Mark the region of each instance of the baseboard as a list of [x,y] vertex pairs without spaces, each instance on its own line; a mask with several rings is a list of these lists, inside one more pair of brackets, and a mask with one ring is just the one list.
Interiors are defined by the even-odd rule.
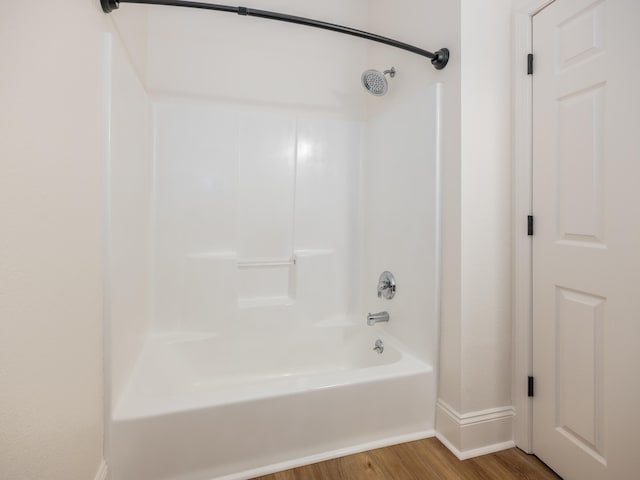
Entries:
[[375,449],[412,441],[428,438],[435,436],[435,430],[426,430],[408,434],[391,437],[375,441],[326,452],[266,466],[216,478],[211,480],[240,480],[262,476],[302,466],[320,462]]
[[102,460],[102,461],[98,469],[94,478],[94,480],[107,480],[108,476],[108,467],[105,460]]
[[460,460],[465,460],[479,456],[493,453],[515,447],[515,442],[512,440],[506,442],[489,445],[470,450],[462,451],[459,450],[454,446],[442,435],[436,432],[436,438],[444,445]]
[[512,427],[513,419],[515,412],[512,406],[501,407],[462,414],[458,412],[442,400],[438,400],[436,416],[436,436],[458,459],[462,460],[510,448],[516,445],[513,440]]

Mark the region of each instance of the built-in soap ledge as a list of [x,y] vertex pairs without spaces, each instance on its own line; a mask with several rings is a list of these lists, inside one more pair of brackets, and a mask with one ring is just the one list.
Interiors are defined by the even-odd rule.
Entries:
[[288,306],[293,304],[295,300],[295,283],[296,257],[293,255],[286,258],[271,257],[255,258],[242,258],[236,261],[238,284],[237,306],[241,309],[253,309],[263,307],[269,307]]
[[277,258],[244,259],[237,261],[237,267],[240,269],[252,268],[283,267],[287,267],[296,264],[296,258],[295,255],[285,259]]

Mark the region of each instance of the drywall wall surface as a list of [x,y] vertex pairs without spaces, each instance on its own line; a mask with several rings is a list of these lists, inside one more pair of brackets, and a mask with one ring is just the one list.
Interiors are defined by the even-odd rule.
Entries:
[[94,479],[102,460],[103,409],[102,340],[102,75],[104,16],[97,1],[75,0],[66,2],[15,2],[4,5],[0,21],[0,105],[0,217],[2,224],[0,239],[0,426],[0,478],[38,480]]
[[[510,86],[511,64],[511,2],[507,0],[491,2],[491,6],[468,0],[462,2],[461,17],[462,59],[461,104],[462,108],[461,137],[461,232],[462,238],[461,259],[462,263],[461,344],[462,378],[463,392],[459,412],[473,412],[511,404],[511,135],[511,103]],[[486,53],[491,51],[491,60],[487,61]]]
[[514,413],[511,407],[511,326],[510,314],[511,262],[510,239],[511,232],[510,99],[510,70],[511,66],[510,25],[511,1],[480,3],[469,0],[463,0],[459,2],[458,29],[460,38],[458,91],[449,92],[459,98],[458,129],[458,158],[445,153],[443,171],[443,272],[440,386],[436,417],[437,433],[461,459],[513,446],[511,423]]
[[[353,92],[361,90],[360,75],[366,64],[366,40],[294,24],[221,12],[165,7],[156,7],[149,10],[149,53],[147,67],[147,83],[150,91],[226,101],[332,110],[349,115],[361,115],[366,98]],[[312,2],[298,2],[290,0],[252,0],[244,6],[302,16],[363,29],[367,23],[367,2],[363,0]]]
[[126,4],[106,17],[112,22],[113,30],[120,38],[124,52],[142,84],[146,85],[146,76],[148,49],[148,10],[151,8],[159,8],[145,5],[131,4]]

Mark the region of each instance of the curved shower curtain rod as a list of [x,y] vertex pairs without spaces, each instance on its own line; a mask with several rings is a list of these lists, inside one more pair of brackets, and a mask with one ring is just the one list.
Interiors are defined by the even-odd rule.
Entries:
[[449,58],[449,50],[445,47],[433,53],[406,43],[389,38],[353,28],[307,18],[274,12],[244,7],[237,7],[199,2],[176,0],[100,0],[103,11],[109,13],[118,8],[120,3],[134,3],[185,7],[236,13],[243,16],[252,16],[309,26],[337,32],[362,38],[392,46],[429,58],[433,66],[438,70],[442,69],[447,65]]

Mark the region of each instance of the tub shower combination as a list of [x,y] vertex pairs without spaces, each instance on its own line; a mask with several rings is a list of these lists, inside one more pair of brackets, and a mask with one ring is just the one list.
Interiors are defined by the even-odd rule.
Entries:
[[433,407],[432,368],[396,345],[391,338],[366,326],[317,327],[281,335],[258,335],[240,340],[223,336],[159,336],[149,341],[137,364],[131,382],[114,415],[112,454],[121,479],[179,479],[244,478],[378,446],[427,436],[430,425],[424,412]]
[[[148,338],[124,392],[112,416],[112,456],[114,478],[125,480],[199,480],[216,478],[240,479],[390,444],[432,436],[435,382],[433,368],[378,326],[393,321],[386,310],[364,316],[347,315],[297,327],[290,323],[283,329],[242,328],[219,333],[195,332],[156,333]],[[392,298],[396,288],[386,285],[381,277],[378,292]],[[269,316],[268,309],[250,308],[251,312]]]
[[[437,358],[439,249],[439,185],[441,85],[435,83],[363,120],[297,108],[267,108],[262,105],[205,102],[158,96],[152,102],[153,132],[149,249],[153,252],[148,282],[153,304],[150,325],[131,364],[112,398],[107,447],[112,480],[183,480],[242,479],[356,452],[433,435],[436,388],[434,365]],[[445,67],[449,55],[445,48],[433,53],[384,37],[338,25],[261,10],[189,2],[156,0],[126,3],[155,3],[217,10],[308,25],[362,37],[426,56],[438,70]],[[365,70],[360,81],[373,96],[384,96],[399,72],[392,67],[384,71]],[[130,262],[126,242],[119,242],[120,229],[114,206],[110,222],[113,265]],[[118,136],[112,135],[110,202],[118,203]],[[111,301],[127,289],[118,287],[118,268],[111,267]],[[111,346],[112,365],[121,365],[119,345]],[[117,0],[101,0],[105,13],[118,8]],[[111,316],[119,315],[118,305],[111,307]],[[117,85],[107,95],[117,97]],[[117,125],[114,111],[108,123]]]

